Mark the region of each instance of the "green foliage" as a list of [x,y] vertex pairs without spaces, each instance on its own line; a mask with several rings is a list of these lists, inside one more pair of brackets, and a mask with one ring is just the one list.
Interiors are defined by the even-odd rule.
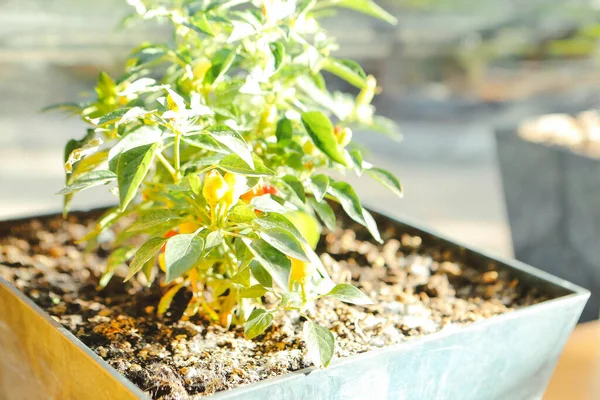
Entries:
[[[129,264],[127,280],[143,273],[148,281],[161,276],[167,289],[158,306],[158,315],[165,314],[179,289],[194,293],[184,315],[189,316],[199,312],[222,325],[244,324],[246,337],[253,338],[265,332],[279,311],[303,312],[329,288],[327,295],[353,304],[370,304],[368,297],[349,284],[334,285],[314,250],[321,230],[317,217],[330,229],[335,229],[336,218],[328,201],[338,202],[351,218],[367,227],[376,240],[381,240],[374,220],[362,206],[352,186],[329,176],[330,171],[365,171],[400,196],[401,184],[388,172],[367,164],[359,150],[347,150],[354,126],[384,126],[370,104],[377,91],[376,80],[353,61],[330,57],[337,44],[318,24],[317,16],[334,7],[347,7],[394,23],[395,19],[370,0],[317,1],[241,0],[211,2],[147,0],[129,0],[142,19],[155,19],[173,25],[175,41],[171,44],[146,44],[133,51],[122,76],[115,79],[101,72],[94,99],[84,104],[69,104],[67,111],[76,110],[91,127],[83,139],[68,141],[65,151],[66,188],[59,193],[65,195],[65,211],[73,193],[96,186],[114,184],[120,205],[104,215],[86,239],[91,240],[112,227],[119,231],[100,286],[105,286],[119,265]],[[303,329],[310,357],[318,367],[326,367],[333,358],[335,345],[332,333],[308,320]],[[335,74],[361,90],[357,96],[328,92],[321,71]],[[156,263],[165,275],[155,274]]]

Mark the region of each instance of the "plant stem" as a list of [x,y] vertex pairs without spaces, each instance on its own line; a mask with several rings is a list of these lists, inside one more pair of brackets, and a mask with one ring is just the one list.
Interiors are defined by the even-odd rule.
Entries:
[[228,231],[223,230],[220,232],[224,235],[226,235],[238,238],[249,238],[249,236],[245,235],[237,234],[232,232],[228,232]]
[[177,132],[176,131],[174,142],[174,154],[175,176],[175,183],[178,183],[181,178],[180,163],[180,151],[181,133]]
[[303,309],[306,305],[307,301],[307,296],[306,289],[304,284],[301,284],[301,293],[302,303],[302,307]]
[[157,156],[158,159],[162,164],[169,172],[172,176],[175,181],[177,172],[176,171],[173,167],[162,154],[163,153],[158,153]]

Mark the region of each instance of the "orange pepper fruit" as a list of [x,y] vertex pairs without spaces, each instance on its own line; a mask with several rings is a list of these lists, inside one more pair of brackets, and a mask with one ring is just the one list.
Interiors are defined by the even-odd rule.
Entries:
[[[178,232],[174,230],[170,230],[164,234],[163,237],[163,238],[167,238],[167,239],[174,236],[178,234]],[[161,251],[163,254],[166,248],[166,242],[162,245],[161,250]]]

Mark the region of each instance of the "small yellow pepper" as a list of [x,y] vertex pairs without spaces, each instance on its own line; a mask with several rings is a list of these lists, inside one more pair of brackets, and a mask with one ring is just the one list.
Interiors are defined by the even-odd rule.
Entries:
[[195,63],[194,64],[192,68],[192,72],[194,77],[194,81],[197,82],[201,82],[203,81],[206,74],[211,67],[212,65],[210,61],[202,60]]
[[199,227],[198,223],[193,222],[189,221],[191,222],[185,222],[179,225],[178,228],[179,233],[183,234],[187,234],[194,233]]
[[202,193],[205,199],[210,206],[213,207],[225,196],[228,190],[228,186],[225,180],[218,171],[213,169],[206,175],[203,186]]
[[306,140],[302,147],[303,151],[306,155],[314,156],[318,155],[319,152],[317,148],[311,140]]
[[162,252],[158,255],[158,260],[160,269],[164,272],[166,272],[166,267],[165,254],[166,253]]
[[316,267],[311,263],[305,262],[294,258],[290,258],[291,264],[290,285],[295,281],[301,285],[305,285],[310,279],[316,271]]
[[228,172],[224,175],[224,179],[228,187],[228,189],[223,199],[226,204],[226,208],[228,209],[232,206],[237,203],[241,195],[244,194],[247,189],[247,179],[245,176]]
[[352,131],[351,129],[346,127],[339,130],[339,132],[337,136],[337,141],[339,145],[343,147],[347,146],[350,142],[352,138]]
[[261,115],[258,128],[259,132],[267,133],[271,133],[274,129],[277,121],[277,107],[273,104],[266,106]]

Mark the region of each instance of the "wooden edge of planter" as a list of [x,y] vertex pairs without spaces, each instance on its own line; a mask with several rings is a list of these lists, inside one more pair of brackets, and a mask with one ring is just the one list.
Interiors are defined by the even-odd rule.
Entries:
[[[45,382],[55,380],[58,373],[62,376],[71,377],[74,383],[73,387],[60,389],[72,391],[58,397],[67,399],[83,397],[91,399],[134,398],[146,398],[144,393],[89,349],[78,339],[52,319],[28,298],[9,283],[0,279],[0,330],[4,327],[7,314],[10,322],[22,326],[41,326],[36,335],[25,335],[23,351],[27,351],[24,360],[38,366],[39,371],[34,375],[38,381]],[[474,267],[495,264],[502,268],[507,268],[517,278],[530,285],[536,285],[553,297],[546,301],[471,324],[463,328],[443,331],[408,340],[402,343],[377,349],[341,359],[334,360],[330,368],[334,368],[379,356],[387,352],[406,349],[469,329],[480,329],[506,321],[519,318],[561,305],[582,309],[590,294],[587,290],[520,262],[491,255],[487,252],[473,249],[428,229],[421,228],[418,223],[400,221],[395,218],[388,217],[375,210],[373,214],[377,221],[385,220],[395,223],[408,233],[421,235],[426,243],[440,243],[445,246],[456,248],[469,256],[467,262],[472,263]],[[300,378],[312,374],[325,372],[312,366],[286,375],[250,384],[231,391],[220,392],[210,397],[217,399],[228,399],[234,391],[237,397],[245,393]],[[48,213],[43,215],[26,217],[0,222],[0,235],[6,234],[10,226],[34,218],[42,220],[55,217],[57,213]],[[52,351],[54,355],[66,352],[70,355],[66,357],[61,355],[60,360],[69,360],[67,364],[52,366]],[[71,213],[80,216],[92,216],[103,210],[101,208]],[[88,388],[75,385],[85,381],[92,382],[98,390],[92,395]],[[21,378],[24,384],[29,384],[28,375]],[[44,389],[53,388],[52,382],[45,383]],[[40,343],[37,338],[46,337],[51,338]],[[5,347],[0,337],[0,348]],[[3,384],[0,374],[0,391]]]
[[[144,393],[97,355],[66,329],[52,318],[10,283],[0,278],[0,346],[3,350],[0,359],[0,398],[21,398],[25,399],[42,398],[75,399],[134,399],[145,398]],[[2,390],[11,390],[3,394]]]

